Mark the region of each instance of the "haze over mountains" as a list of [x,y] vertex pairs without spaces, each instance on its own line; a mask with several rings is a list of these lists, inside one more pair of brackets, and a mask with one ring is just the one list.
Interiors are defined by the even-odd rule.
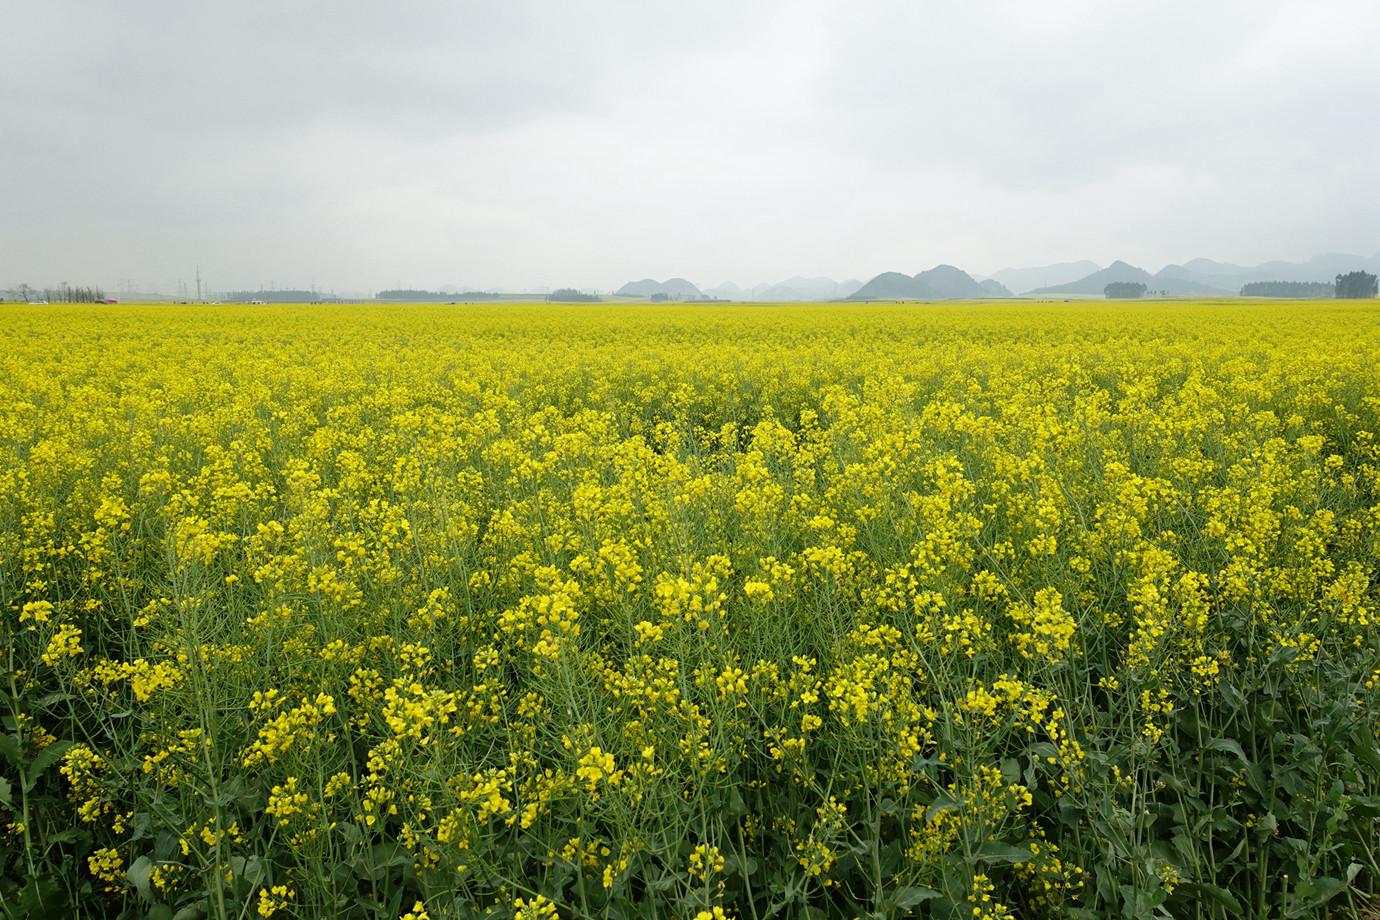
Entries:
[[1030,294],[1063,294],[1102,295],[1107,284],[1121,282],[1144,283],[1148,291],[1159,292],[1172,296],[1217,295],[1234,295],[1240,290],[1229,290],[1187,278],[1153,275],[1139,268],[1119,260],[1106,268],[1094,272],[1081,279],[1065,284],[1034,289]]
[[702,289],[682,278],[674,278],[661,282],[649,278],[625,284],[614,293],[618,296],[649,297],[660,295],[677,300],[711,298],[726,300],[785,301],[816,301],[836,299],[850,295],[861,287],[862,283],[854,279],[839,282],[827,277],[807,278],[796,276],[773,284],[758,284],[747,290],[732,282],[725,282],[715,287]]
[[1246,267],[1204,259],[1193,259],[1183,265],[1167,265],[1154,275],[1121,261],[1074,281],[1036,288],[1023,292],[1033,294],[1101,294],[1106,284],[1112,282],[1141,282],[1152,292],[1162,291],[1169,296],[1236,295],[1244,284],[1263,281],[1333,282],[1336,275],[1358,270],[1374,273],[1380,269],[1380,252],[1368,258],[1355,255],[1325,253],[1300,263],[1273,261],[1250,267]]
[[673,299],[691,299],[703,297],[699,289],[693,284],[685,279],[677,277],[663,282],[658,282],[650,278],[625,284],[616,291],[617,296],[649,297],[662,294]]
[[865,284],[853,279],[841,282],[825,277],[808,278],[796,276],[774,284],[744,288],[730,281],[703,290],[681,277],[660,282],[650,279],[627,283],[616,292],[622,296],[649,297],[662,293],[670,299],[715,298],[725,300],[792,301],[919,299],[923,300],[1055,295],[1101,296],[1109,282],[1142,282],[1150,293],[1170,296],[1237,296],[1244,284],[1265,281],[1283,281],[1331,283],[1337,275],[1359,270],[1380,274],[1380,251],[1369,257],[1335,253],[1322,253],[1302,262],[1272,261],[1248,267],[1198,258],[1179,265],[1169,265],[1154,274],[1118,259],[1106,268],[1088,260],[1021,268],[1006,268],[989,275],[972,275],[954,266],[942,264],[914,275],[891,271],[881,273]]
[[985,283],[980,283],[965,272],[951,265],[940,265],[910,277],[898,272],[886,272],[871,280],[848,299],[856,300],[902,298],[907,299],[944,299],[1010,297],[1012,292],[991,278]]
[[[1063,284],[1075,281],[1101,269],[1100,265],[1088,260],[1082,260],[1075,262],[1065,262],[1047,266],[1028,268],[1007,268],[985,277],[998,282],[1013,292],[1022,293],[1041,287]],[[979,280],[985,276],[978,275]]]

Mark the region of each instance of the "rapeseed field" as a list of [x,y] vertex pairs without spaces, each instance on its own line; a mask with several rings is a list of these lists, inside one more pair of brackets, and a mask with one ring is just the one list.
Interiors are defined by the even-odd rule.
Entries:
[[1380,631],[1377,609],[1380,309],[1370,302],[874,306],[0,306],[0,712],[0,904],[10,916],[129,918],[595,918],[675,920],[1362,916],[1380,873]]

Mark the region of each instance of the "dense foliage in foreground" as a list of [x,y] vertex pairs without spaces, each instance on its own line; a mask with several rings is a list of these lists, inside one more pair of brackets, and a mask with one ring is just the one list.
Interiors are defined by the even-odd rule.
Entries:
[[1380,314],[1372,304],[633,308],[603,307],[5,308],[0,357],[0,613],[3,617],[0,905],[9,913],[117,917],[587,918],[1316,916],[1355,912],[1380,875],[1380,637],[1376,624]]

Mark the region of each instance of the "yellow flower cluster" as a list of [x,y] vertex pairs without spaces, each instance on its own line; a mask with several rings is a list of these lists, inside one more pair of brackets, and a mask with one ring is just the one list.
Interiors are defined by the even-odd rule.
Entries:
[[[0,596],[16,764],[66,737],[54,814],[94,836],[85,863],[113,916],[136,878],[239,915],[321,915],[389,893],[394,917],[450,917],[440,891],[497,917],[632,915],[652,896],[675,903],[663,915],[723,920],[788,905],[750,902],[766,883],[854,914],[899,915],[932,895],[975,917],[1050,916],[1100,894],[1083,881],[1097,835],[1119,831],[1120,886],[1182,894],[1227,846],[1186,857],[1209,825],[1147,844],[1202,797],[1217,829],[1247,822],[1258,752],[1233,740],[1253,719],[1289,719],[1300,706],[1247,699],[1251,686],[1346,703],[1344,736],[1380,729],[1380,636],[1374,561],[1380,554],[1380,314],[1338,302],[1298,307],[1204,303],[1122,310],[1087,304],[675,308],[503,306],[11,308],[0,356]],[[20,803],[4,816],[15,840],[33,828]]]

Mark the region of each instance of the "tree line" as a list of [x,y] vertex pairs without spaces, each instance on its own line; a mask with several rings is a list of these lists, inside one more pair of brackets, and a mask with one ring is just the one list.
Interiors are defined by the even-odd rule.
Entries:
[[379,291],[375,298],[379,300],[406,302],[454,302],[460,300],[469,301],[473,300],[498,299],[499,295],[494,293],[475,291],[469,291],[458,293],[449,293],[416,289],[390,289]]
[[546,298],[551,302],[601,302],[602,298],[591,294],[587,294],[572,288],[562,288],[554,291]]
[[1334,284],[1322,282],[1274,281],[1249,282],[1240,289],[1240,296],[1270,297],[1306,299],[1322,299],[1333,298],[1335,291]]
[[1380,290],[1380,286],[1376,275],[1361,271],[1354,271],[1344,275],[1339,273],[1335,279],[1335,297],[1351,299],[1374,298]]
[[106,294],[102,288],[95,286],[70,285],[63,281],[58,287],[38,289],[25,284],[17,285],[14,290],[19,300],[29,302],[44,301],[52,303],[92,303],[103,302],[107,300]]
[[1265,281],[1245,284],[1240,290],[1241,296],[1251,296],[1308,299],[1325,299],[1329,298],[1346,299],[1372,298],[1377,296],[1377,275],[1358,270],[1344,274],[1337,274],[1333,282]]
[[1146,284],[1139,282],[1110,282],[1104,288],[1104,295],[1109,299],[1135,299],[1144,297],[1148,289]]

